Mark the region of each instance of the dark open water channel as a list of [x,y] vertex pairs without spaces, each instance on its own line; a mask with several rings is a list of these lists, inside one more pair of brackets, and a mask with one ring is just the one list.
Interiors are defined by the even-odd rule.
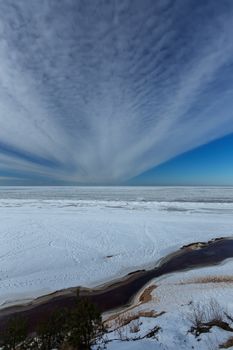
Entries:
[[[224,260],[233,257],[233,238],[222,238],[217,240],[208,242],[197,249],[191,249],[191,247],[185,247],[161,260],[160,265],[150,270],[143,270],[130,274],[123,279],[98,289],[83,291],[79,294],[88,296],[92,302],[96,303],[99,308],[102,312],[128,305],[138,291],[152,279],[171,273],[190,269],[218,264]],[[65,307],[70,308],[74,307],[76,298],[74,292],[66,295],[58,296],[52,296],[48,300],[41,303],[33,304],[26,306],[13,306],[0,312],[0,329],[3,328],[8,318],[16,314],[24,317],[29,320],[31,331],[35,328],[38,321],[45,318],[47,314],[57,308]]]

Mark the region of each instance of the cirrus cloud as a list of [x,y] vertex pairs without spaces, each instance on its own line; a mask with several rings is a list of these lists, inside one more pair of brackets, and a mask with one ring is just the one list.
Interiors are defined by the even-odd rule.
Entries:
[[25,175],[25,183],[29,177],[60,180],[65,182],[90,183],[119,183],[137,175],[175,156],[233,131],[232,103],[233,99],[232,71],[233,57],[232,27],[233,15],[233,5],[230,0],[197,2],[192,0],[184,1],[104,1],[99,2],[70,0],[57,1],[49,0],[27,0],[23,1],[5,0],[0,5],[0,169],[2,174]]

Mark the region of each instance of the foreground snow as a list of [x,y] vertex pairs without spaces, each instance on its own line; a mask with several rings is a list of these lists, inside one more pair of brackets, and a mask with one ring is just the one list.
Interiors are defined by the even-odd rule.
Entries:
[[[223,200],[209,190],[207,192],[212,194],[211,201],[203,195],[203,201],[198,201],[196,196],[191,197],[189,203],[187,199],[195,190],[185,192],[181,201],[170,200],[171,195],[166,188],[168,201],[152,201],[152,194],[146,189],[151,201],[145,200],[145,194],[141,190],[141,197],[136,201],[132,194],[134,190],[130,189],[130,201],[125,193],[117,200],[113,201],[111,197],[101,202],[101,193],[95,194],[95,200],[85,199],[80,200],[64,198],[60,196],[56,199],[46,200],[46,190],[42,191],[40,196],[31,194],[28,201],[24,196],[20,195],[18,199],[10,193],[0,198],[0,304],[15,302],[16,300],[29,299],[56,290],[77,285],[88,286],[94,286],[124,275],[136,269],[153,266],[160,258],[186,244],[196,241],[206,241],[216,237],[232,235],[233,219],[233,204],[229,199],[226,190]],[[107,194],[102,189],[103,199]]]
[[[222,313],[224,318],[224,311],[233,317],[233,286],[232,263],[229,261],[219,266],[200,269],[176,274],[160,279],[153,280],[146,288],[154,287],[151,293],[151,300],[144,302],[139,302],[141,293],[135,298],[135,307],[122,311],[115,315],[108,323],[112,331],[108,335],[109,342],[107,346],[107,350],[116,350],[114,349],[127,350],[132,349],[137,350],[158,349],[163,350],[167,349],[171,350],[184,349],[214,350],[233,336],[232,332],[225,331],[217,327],[213,327],[210,332],[204,333],[197,337],[190,332],[193,316],[194,309],[199,305],[201,309],[208,308],[213,302],[214,308]],[[127,320],[128,316],[134,320],[117,330],[118,320]],[[140,340],[135,340],[135,338],[142,338],[149,334],[151,330],[156,329],[159,327],[154,336],[150,336]],[[148,313],[149,317],[142,317],[136,318],[139,314]],[[110,315],[106,313],[105,320],[109,319]],[[232,328],[232,323],[227,319],[226,320]],[[153,312],[155,316],[149,314]]]

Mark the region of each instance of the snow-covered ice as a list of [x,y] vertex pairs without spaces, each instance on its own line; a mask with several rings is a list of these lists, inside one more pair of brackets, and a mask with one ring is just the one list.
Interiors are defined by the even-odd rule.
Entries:
[[71,187],[51,188],[32,188],[0,188],[0,303],[11,302],[17,299],[32,298],[56,290],[77,285],[94,286],[123,275],[136,269],[153,266],[162,257],[183,245],[196,241],[203,241],[222,236],[231,236],[233,232],[233,188],[88,188],[75,188]]

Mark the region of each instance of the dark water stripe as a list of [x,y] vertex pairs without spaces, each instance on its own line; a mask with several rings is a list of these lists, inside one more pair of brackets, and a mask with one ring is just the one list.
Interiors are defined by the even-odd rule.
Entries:
[[[218,264],[224,260],[233,257],[233,238],[221,238],[216,240],[201,244],[198,249],[192,249],[191,246],[187,246],[161,260],[160,265],[150,270],[141,270],[127,275],[124,279],[117,281],[102,288],[90,290],[81,290],[81,295],[86,295],[91,301],[95,303],[102,312],[128,305],[137,292],[152,279],[171,273],[190,269]],[[45,319],[48,314],[55,309],[64,307],[71,308],[75,306],[76,298],[75,289],[67,289],[67,294],[58,296],[50,296],[48,300],[31,304],[27,306],[13,306],[1,311],[0,318],[0,330],[3,329],[5,324],[9,317],[16,314],[24,317],[29,321],[30,327],[30,331],[34,329],[39,321]]]

